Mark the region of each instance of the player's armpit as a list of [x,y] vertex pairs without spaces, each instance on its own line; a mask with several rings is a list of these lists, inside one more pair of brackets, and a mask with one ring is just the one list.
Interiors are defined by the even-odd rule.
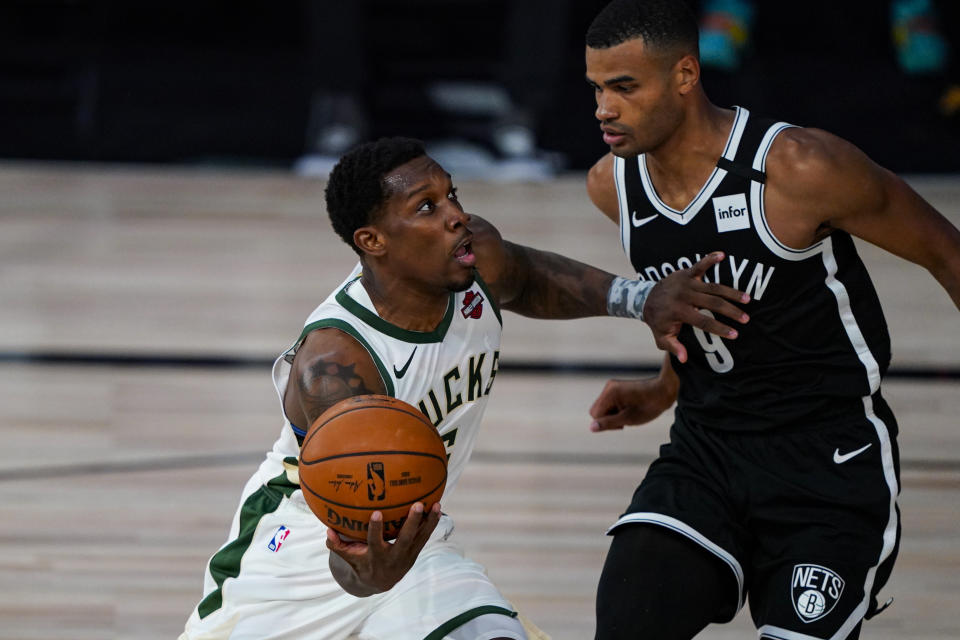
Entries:
[[299,348],[294,359],[284,399],[284,409],[290,421],[303,429],[307,429],[324,411],[337,402],[351,396],[366,394],[386,394],[386,387],[371,356],[359,342],[347,333],[334,328],[322,328],[309,333]]
[[817,242],[824,229],[843,228],[842,221],[882,211],[888,204],[885,172],[853,144],[826,131],[810,128],[788,128],[775,138],[766,160],[766,187],[764,191],[764,210],[769,228],[778,241],[792,249],[803,249]]
[[614,158],[612,154],[608,153],[595,163],[588,173],[587,178],[587,192],[594,205],[607,217],[619,226],[619,204],[614,177]]

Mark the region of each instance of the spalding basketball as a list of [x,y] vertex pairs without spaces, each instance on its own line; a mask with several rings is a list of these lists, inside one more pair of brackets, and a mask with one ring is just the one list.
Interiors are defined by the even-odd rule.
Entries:
[[396,538],[413,502],[422,502],[426,511],[443,496],[447,475],[445,447],[435,427],[419,410],[405,402],[387,396],[371,394],[351,397],[337,403],[322,414],[309,429],[300,451],[299,476],[303,495],[311,509],[324,524],[347,537],[363,540],[366,536],[370,515],[375,511],[382,512],[385,539]]

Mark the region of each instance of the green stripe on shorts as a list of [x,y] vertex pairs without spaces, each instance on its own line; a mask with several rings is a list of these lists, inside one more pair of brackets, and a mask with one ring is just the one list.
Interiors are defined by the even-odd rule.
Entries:
[[209,563],[210,572],[218,587],[205,597],[198,606],[198,614],[201,619],[220,608],[222,604],[222,587],[227,578],[234,578],[238,576],[242,557],[249,547],[260,521],[265,515],[275,512],[280,505],[284,496],[289,497],[298,486],[290,482],[285,471],[250,495],[241,507],[238,537],[215,553]]
[[468,622],[482,615],[491,614],[499,614],[514,618],[517,618],[518,613],[498,606],[490,605],[478,607],[464,612],[444,623],[424,638],[424,640],[442,640],[447,634]]

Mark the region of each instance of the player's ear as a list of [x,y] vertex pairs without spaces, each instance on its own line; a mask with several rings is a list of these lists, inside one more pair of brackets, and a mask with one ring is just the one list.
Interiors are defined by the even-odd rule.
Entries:
[[674,66],[674,77],[677,83],[677,89],[680,95],[687,95],[696,87],[699,82],[700,74],[700,65],[695,55],[690,54],[686,54],[677,61]]
[[359,227],[354,233],[353,238],[354,244],[362,251],[368,255],[377,256],[383,255],[386,249],[386,243],[383,234],[374,226]]

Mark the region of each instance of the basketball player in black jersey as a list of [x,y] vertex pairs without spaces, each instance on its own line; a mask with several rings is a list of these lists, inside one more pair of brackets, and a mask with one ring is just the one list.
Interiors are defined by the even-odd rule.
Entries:
[[597,97],[596,117],[611,151],[589,171],[588,192],[598,208],[620,226],[622,246],[641,278],[656,282],[719,249],[726,257],[706,273],[706,280],[746,291],[750,318],[735,341],[714,337],[686,325],[669,342],[670,355],[655,381],[610,381],[590,409],[596,431],[643,423],[678,402],[670,438],[610,533],[614,536],[597,591],[597,638],[691,638],[711,622],[729,621],[747,601],[761,638],[795,640],[858,638],[862,621],[881,610],[876,595],[889,576],[899,541],[897,424],[879,389],[890,358],[889,336],[877,296],[851,239],[854,235],[927,268],[960,308],[960,232],[901,180],[873,162],[851,144],[828,133],[760,118],[744,109],[713,106],[700,84],[696,19],[678,0],[615,0],[599,13],[586,34],[586,76]]

